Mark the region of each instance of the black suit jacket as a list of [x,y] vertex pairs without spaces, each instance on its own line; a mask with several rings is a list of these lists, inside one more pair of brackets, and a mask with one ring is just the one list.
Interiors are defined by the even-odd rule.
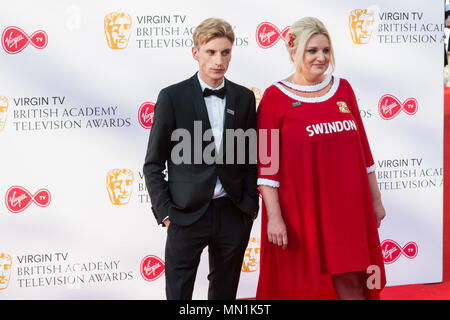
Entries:
[[[154,111],[154,119],[149,138],[147,152],[143,169],[147,188],[151,199],[152,209],[158,223],[162,223],[164,217],[169,217],[170,221],[180,225],[189,225],[196,221],[205,213],[212,198],[218,176],[224,188],[235,205],[244,213],[256,218],[259,208],[259,195],[257,183],[256,152],[256,143],[250,144],[247,138],[245,146],[245,163],[238,162],[239,155],[236,148],[238,144],[235,139],[234,154],[232,163],[227,162],[227,153],[232,139],[227,139],[226,129],[253,129],[256,135],[256,116],[255,97],[251,90],[225,79],[226,93],[226,105],[224,113],[224,130],[221,148],[223,163],[206,163],[199,152],[216,150],[210,146],[214,144],[213,137],[208,141],[201,141],[205,131],[211,128],[206,107],[197,74],[191,78],[163,89],[159,93]],[[179,164],[170,157],[174,147],[182,141],[171,141],[172,133],[177,129],[183,129],[190,133],[191,139],[183,142],[191,144],[191,153],[176,152],[191,159]],[[194,121],[198,121],[197,128],[201,125],[201,135],[194,136]],[[167,181],[163,173],[167,164]],[[256,157],[251,157],[251,152]]]

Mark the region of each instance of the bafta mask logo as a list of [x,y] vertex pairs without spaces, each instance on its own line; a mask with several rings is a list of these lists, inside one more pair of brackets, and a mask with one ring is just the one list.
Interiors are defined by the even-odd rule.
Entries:
[[132,17],[127,13],[121,13],[113,12],[107,14],[104,19],[104,28],[108,44],[111,49],[123,49],[127,48],[131,33]]
[[258,238],[252,237],[249,241],[247,248],[245,252],[243,263],[241,271],[244,272],[248,273],[257,271],[259,267],[260,251],[260,239]]
[[356,9],[351,11],[349,18],[349,22],[350,30],[353,42],[358,45],[367,44],[370,42],[375,21],[375,11],[368,9]]
[[259,103],[262,97],[260,89],[255,87],[249,87],[247,88],[254,92],[256,105],[258,108],[259,104]]
[[126,169],[114,169],[107,172],[106,183],[108,193],[110,200],[113,205],[125,205],[129,203],[133,189],[133,185],[134,177],[133,171]]
[[4,290],[8,287],[11,275],[12,259],[12,258],[9,254],[5,253],[0,253],[0,290]]
[[4,96],[0,96],[0,132],[4,130],[6,125],[7,116],[8,104],[8,99]]

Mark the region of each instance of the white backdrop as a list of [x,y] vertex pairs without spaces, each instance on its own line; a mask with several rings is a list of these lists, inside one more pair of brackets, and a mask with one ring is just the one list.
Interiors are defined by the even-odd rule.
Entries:
[[[164,259],[165,229],[157,225],[151,212],[142,172],[151,121],[151,108],[161,88],[192,76],[197,67],[191,55],[192,31],[199,22],[211,16],[224,18],[235,27],[236,41],[227,77],[254,90],[258,98],[270,84],[290,74],[293,70],[280,35],[292,22],[304,16],[315,16],[322,20],[330,31],[336,54],[336,75],[348,79],[355,90],[377,167],[377,174],[387,215],[379,230],[385,256],[388,285],[438,282],[442,280],[443,148],[443,2],[439,0],[367,1],[358,0],[312,2],[308,1],[235,1],[224,7],[212,7],[211,2],[203,0],[188,4],[180,0],[162,2],[126,1],[69,1],[31,0],[3,4],[0,13],[0,32],[3,38],[0,53],[0,195],[5,199],[0,206],[0,299],[165,299]],[[238,292],[239,298],[254,297],[259,267],[260,219],[254,225]],[[367,9],[365,23],[374,23],[365,40],[353,40],[349,18],[354,9]],[[122,12],[122,29],[110,31],[125,35],[122,41],[110,44],[104,26],[105,16]],[[204,251],[195,286],[194,299],[206,299],[208,258]]]

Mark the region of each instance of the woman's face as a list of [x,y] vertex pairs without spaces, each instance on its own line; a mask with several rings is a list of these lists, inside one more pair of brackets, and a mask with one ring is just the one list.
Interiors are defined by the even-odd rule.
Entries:
[[297,70],[302,73],[305,78],[310,79],[317,79],[321,77],[327,70],[329,66],[330,60],[330,43],[327,36],[320,34],[315,34],[310,38],[306,44],[302,60],[299,64],[297,60],[296,62],[295,52],[293,52],[293,59],[297,66]]

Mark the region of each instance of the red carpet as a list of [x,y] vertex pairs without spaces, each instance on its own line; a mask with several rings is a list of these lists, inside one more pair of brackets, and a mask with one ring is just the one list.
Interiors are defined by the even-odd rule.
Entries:
[[450,144],[450,87],[445,87],[444,96],[444,211],[443,250],[443,283],[431,284],[411,285],[387,287],[382,291],[381,299],[386,300],[450,300],[450,200]]

